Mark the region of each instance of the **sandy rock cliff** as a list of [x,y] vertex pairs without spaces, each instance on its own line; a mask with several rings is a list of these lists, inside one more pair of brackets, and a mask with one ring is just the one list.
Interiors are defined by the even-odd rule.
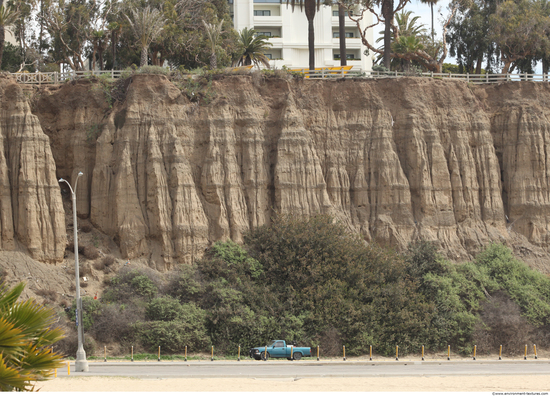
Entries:
[[178,262],[190,262],[215,240],[230,238],[240,242],[245,231],[269,222],[275,211],[299,214],[330,213],[369,240],[402,248],[417,238],[439,241],[449,258],[465,259],[493,240],[535,252],[545,260],[549,244],[550,106],[550,88],[546,84],[512,83],[489,87],[439,80],[418,79],[342,81],[317,81],[231,76],[212,81],[208,103],[195,102],[163,76],[137,75],[124,87],[125,99],[111,108],[100,85],[85,80],[41,90],[32,114],[20,87],[8,80],[0,80],[1,110],[0,203],[1,249],[11,250],[18,241],[40,260],[62,260],[66,237],[58,176],[73,180],[79,170],[85,173],[78,186],[78,215],[115,240],[123,257],[148,259],[151,266],[163,270]]
[[65,215],[56,175],[56,167],[51,150],[48,136],[42,132],[38,118],[33,114],[21,89],[10,78],[0,77],[0,250],[15,250],[20,243],[25,247],[33,259],[44,261],[58,261],[63,256],[67,242],[65,227]]

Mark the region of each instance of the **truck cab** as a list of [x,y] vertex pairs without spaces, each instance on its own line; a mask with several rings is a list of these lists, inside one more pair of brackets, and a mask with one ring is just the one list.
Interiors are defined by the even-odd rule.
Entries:
[[292,344],[287,344],[285,340],[273,340],[271,343],[264,347],[259,347],[251,348],[249,352],[250,356],[256,360],[266,360],[270,358],[286,358],[289,360],[299,360],[303,357],[307,357],[311,356],[311,348],[305,347],[298,347]]

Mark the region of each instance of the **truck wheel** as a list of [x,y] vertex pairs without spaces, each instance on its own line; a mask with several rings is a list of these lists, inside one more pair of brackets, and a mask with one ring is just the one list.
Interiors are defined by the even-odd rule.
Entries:
[[298,352],[295,352],[293,355],[293,359],[296,360],[300,360],[302,357],[302,353]]
[[264,360],[268,360],[270,356],[268,352],[266,355],[266,352],[261,352],[261,359]]

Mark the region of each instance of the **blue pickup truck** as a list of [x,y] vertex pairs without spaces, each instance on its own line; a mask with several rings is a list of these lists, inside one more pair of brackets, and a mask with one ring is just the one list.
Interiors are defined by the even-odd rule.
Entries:
[[282,340],[273,340],[268,346],[251,348],[249,352],[251,358],[258,360],[266,360],[270,358],[286,358],[289,360],[299,360],[303,357],[311,357],[311,348],[307,347],[298,347],[294,345],[287,345],[286,341]]

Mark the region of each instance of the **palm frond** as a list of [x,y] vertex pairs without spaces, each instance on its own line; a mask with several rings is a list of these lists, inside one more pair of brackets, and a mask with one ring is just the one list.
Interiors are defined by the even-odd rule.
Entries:
[[61,367],[63,357],[51,351],[51,345],[63,337],[63,331],[58,328],[51,328],[53,321],[53,310],[44,308],[32,300],[17,302],[17,298],[21,295],[24,285],[21,283],[12,289],[8,289],[5,284],[0,285],[0,390],[14,391],[26,391],[34,389],[33,382],[46,379],[50,376],[54,368]]

